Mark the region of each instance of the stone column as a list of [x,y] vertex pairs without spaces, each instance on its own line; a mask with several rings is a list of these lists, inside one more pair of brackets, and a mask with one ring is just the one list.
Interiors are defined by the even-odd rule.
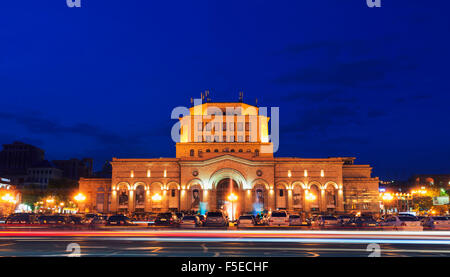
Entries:
[[338,190],[337,200],[336,207],[336,211],[340,212],[344,212],[344,202],[343,189],[341,185]]
[[326,200],[325,193],[325,189],[321,188],[320,189],[320,195],[319,204],[319,208],[321,212],[325,212],[327,211],[326,206]]
[[117,207],[118,203],[117,196],[117,192],[116,190],[112,190],[111,202],[110,211],[113,212],[117,212]]
[[288,199],[287,208],[288,211],[292,211],[293,209],[293,198],[292,191],[291,187],[287,189],[287,193],[288,194],[287,196]]
[[145,192],[145,204],[144,211],[146,212],[150,212],[151,210],[151,196],[150,191],[148,188]]
[[128,212],[134,212],[134,190],[132,189],[129,190],[128,208]]

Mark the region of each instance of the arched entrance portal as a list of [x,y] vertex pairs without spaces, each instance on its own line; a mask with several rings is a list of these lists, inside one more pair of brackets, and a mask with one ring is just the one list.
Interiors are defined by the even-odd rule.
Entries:
[[230,178],[227,178],[220,180],[216,187],[216,206],[217,210],[224,210],[225,208],[225,204],[229,202],[227,198],[232,193],[233,193],[238,196],[239,191],[239,187],[237,183],[237,182]]

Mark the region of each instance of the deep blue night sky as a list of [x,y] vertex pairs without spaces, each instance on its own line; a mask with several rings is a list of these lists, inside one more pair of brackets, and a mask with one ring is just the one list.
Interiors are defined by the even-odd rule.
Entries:
[[357,163],[370,163],[374,168],[374,175],[386,179],[408,178],[412,173],[450,173],[450,101],[449,67],[450,63],[450,32],[449,1],[399,0],[383,0],[383,8],[369,9],[364,0],[269,1],[265,0],[201,1],[82,0],[82,8],[67,8],[64,0],[24,0],[3,2],[0,9],[0,144],[9,143],[18,140],[33,144],[45,150],[47,159],[94,157],[97,167],[113,157],[175,157],[175,147],[170,137],[170,127],[176,122],[170,119],[170,112],[176,106],[188,106],[192,97],[199,97],[201,91],[209,89],[213,101],[238,100],[238,91],[243,90],[245,103],[254,104],[257,97],[259,106],[280,106],[281,126],[281,143],[277,156],[319,157],[340,156],[357,156]]

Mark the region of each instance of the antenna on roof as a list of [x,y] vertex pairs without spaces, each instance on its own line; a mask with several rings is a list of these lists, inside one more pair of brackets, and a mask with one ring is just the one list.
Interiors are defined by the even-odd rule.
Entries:
[[210,92],[208,91],[210,90],[206,90],[205,92],[206,102],[210,102],[211,100],[209,97]]
[[258,106],[258,98],[256,98],[255,103],[256,101],[255,105]]
[[243,91],[239,92],[239,102],[243,102],[243,92],[241,92]]

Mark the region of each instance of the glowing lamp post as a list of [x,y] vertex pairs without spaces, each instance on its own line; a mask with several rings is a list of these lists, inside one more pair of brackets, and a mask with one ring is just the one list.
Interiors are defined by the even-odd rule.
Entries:
[[234,202],[239,198],[233,193],[232,193],[228,196],[228,200],[232,203],[232,219],[233,221],[235,219],[234,212],[235,214],[234,209]]
[[83,202],[86,200],[86,196],[81,193],[78,193],[74,198],[75,201],[79,204],[85,203]]

